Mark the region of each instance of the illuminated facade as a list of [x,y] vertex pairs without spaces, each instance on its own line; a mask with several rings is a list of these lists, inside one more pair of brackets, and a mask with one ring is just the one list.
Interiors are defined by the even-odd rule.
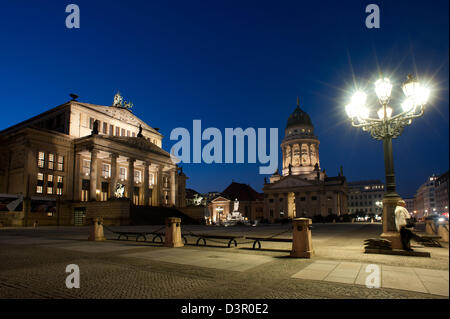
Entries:
[[357,181],[348,183],[349,192],[349,196],[348,203],[350,213],[363,213],[369,215],[382,215],[382,202],[385,191],[385,187],[383,183],[379,180],[367,180],[365,181]]
[[[120,211],[124,201],[119,199],[128,198],[135,206],[185,206],[185,185],[186,177],[171,160],[169,153],[162,149],[162,135],[155,129],[146,124],[132,113],[129,105],[123,104],[120,95],[116,94],[113,106],[104,106],[84,103],[73,100],[0,132],[1,145],[0,149],[0,193],[6,196],[23,198],[22,211],[2,211],[0,217],[4,224],[25,225],[37,220],[41,224],[83,224],[90,217],[89,208],[94,206],[96,213],[117,223],[125,222],[128,217],[126,212]],[[51,205],[53,201],[57,207],[53,213],[35,211],[33,201],[40,201]],[[109,216],[115,212],[116,216]]]
[[429,177],[425,183],[420,186],[416,193],[414,203],[416,214],[415,216],[419,218],[427,216],[432,214],[437,213],[436,203],[435,198],[435,184],[437,176],[433,174],[433,175]]
[[263,186],[264,198],[264,217],[271,222],[275,222],[284,219],[298,217],[312,217],[316,215],[340,215],[348,213],[347,200],[347,183],[342,171],[336,177],[327,177],[325,170],[320,170],[319,147],[319,140],[314,134],[314,128],[308,114],[301,109],[297,99],[297,107],[288,119],[284,138],[281,144],[283,163],[282,175],[277,170],[270,178],[269,182]]

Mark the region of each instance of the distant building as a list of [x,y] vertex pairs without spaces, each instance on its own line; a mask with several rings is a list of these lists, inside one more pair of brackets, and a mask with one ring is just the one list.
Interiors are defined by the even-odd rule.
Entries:
[[421,218],[432,214],[437,212],[435,197],[435,185],[437,177],[434,173],[433,175],[428,178],[426,182],[421,185],[417,191],[414,200],[414,209],[416,212],[416,217]]
[[384,184],[379,180],[364,180],[362,181],[348,182],[349,196],[348,202],[349,204],[349,213],[361,213],[378,215],[382,215],[382,202],[385,191]]
[[413,214],[417,213],[415,211],[414,201],[414,197],[412,198],[404,198],[403,200],[405,201],[406,205],[406,207],[409,213],[413,213]]
[[449,171],[447,171],[447,172],[443,174],[436,179],[435,186],[436,211],[440,214],[444,213],[448,214],[449,210]]
[[282,154],[282,175],[277,170],[270,178],[270,182],[265,184],[263,188],[264,196],[264,217],[270,222],[274,222],[297,217],[312,217],[316,215],[340,215],[348,213],[347,200],[347,184],[346,179],[341,170],[338,176],[328,177],[325,171],[320,169],[319,150],[319,140],[314,133],[314,128],[308,114],[301,109],[297,100],[297,107],[288,119],[285,131],[285,136],[281,144]]
[[238,201],[238,210],[243,217],[250,221],[254,221],[263,218],[263,212],[264,198],[263,194],[257,192],[247,184],[232,182],[222,193],[211,201],[208,206],[209,212],[208,218],[211,223],[223,223],[232,212],[233,212],[235,201]]

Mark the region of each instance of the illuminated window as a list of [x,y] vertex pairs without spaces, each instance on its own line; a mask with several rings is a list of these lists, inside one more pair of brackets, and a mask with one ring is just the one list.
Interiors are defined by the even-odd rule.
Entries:
[[110,176],[110,165],[108,164],[102,164],[102,176],[105,178],[109,178]]
[[48,175],[47,178],[47,194],[53,194],[53,175]]
[[149,173],[149,185],[151,186],[155,185],[155,175],[153,173]]
[[119,178],[122,180],[126,180],[127,170],[125,167],[120,167],[119,170]]
[[90,160],[88,160],[84,159],[83,161],[83,165],[82,169],[83,173],[85,176],[89,176],[90,174]]
[[49,169],[53,170],[54,168],[54,154],[49,154],[48,159],[48,169]]
[[116,126],[115,131],[115,136],[120,136],[120,128]]
[[43,192],[44,179],[44,175],[42,173],[38,173],[37,176],[37,184],[36,193],[38,193],[42,194]]
[[131,131],[127,130],[127,136],[130,137],[130,132]]
[[137,170],[135,170],[134,173],[134,179],[135,183],[141,183],[141,171]]
[[63,193],[63,178],[62,176],[58,176],[56,177],[57,185],[57,195],[62,195]]
[[125,130],[123,127],[121,130],[121,136],[125,136]]
[[64,169],[64,156],[59,155],[58,157],[57,170],[59,171],[63,171]]
[[45,153],[43,152],[39,152],[38,155],[38,167],[40,168],[44,168],[45,164]]

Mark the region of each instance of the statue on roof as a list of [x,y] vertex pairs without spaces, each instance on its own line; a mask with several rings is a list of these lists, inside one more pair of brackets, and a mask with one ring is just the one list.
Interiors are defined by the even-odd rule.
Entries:
[[119,90],[114,96],[113,106],[118,107],[122,107],[123,105],[123,97],[121,96]]
[[139,131],[137,135],[137,137],[143,137],[142,132],[142,127],[140,123],[139,127]]
[[124,100],[119,91],[114,95],[113,107],[119,107],[124,108],[130,110],[135,105],[131,102],[124,101]]

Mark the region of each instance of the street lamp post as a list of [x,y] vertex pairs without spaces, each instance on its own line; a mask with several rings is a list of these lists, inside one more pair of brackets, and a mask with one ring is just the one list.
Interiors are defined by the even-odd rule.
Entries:
[[412,120],[423,115],[425,106],[428,100],[430,90],[422,85],[410,74],[407,80],[403,83],[402,88],[406,98],[401,106],[403,111],[396,115],[393,115],[393,110],[389,105],[392,88],[389,78],[381,78],[375,82],[375,92],[378,98],[381,108],[377,111],[378,119],[369,117],[370,110],[366,104],[367,96],[363,91],[358,91],[352,96],[351,101],[346,107],[346,112],[351,121],[352,126],[362,128],[363,131],[368,131],[373,138],[383,142],[386,184],[386,192],[383,199],[383,232],[380,237],[390,240],[393,248],[400,248],[402,247],[399,235],[396,230],[395,223],[395,216],[394,212],[397,203],[400,198],[396,191],[396,187],[394,170],[392,144],[392,139],[400,136],[404,128],[412,123]]

